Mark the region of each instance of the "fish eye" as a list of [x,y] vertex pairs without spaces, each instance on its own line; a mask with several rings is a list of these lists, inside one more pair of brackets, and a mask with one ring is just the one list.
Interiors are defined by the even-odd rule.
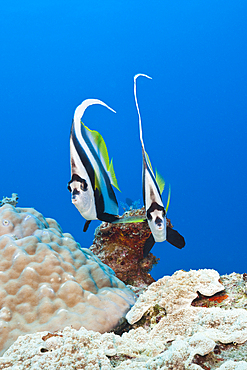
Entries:
[[86,181],[86,180],[83,179],[81,182],[80,188],[82,189],[80,190],[86,191],[88,189],[88,185]]
[[7,226],[11,223],[7,220],[5,218],[2,222],[3,227],[4,226]]

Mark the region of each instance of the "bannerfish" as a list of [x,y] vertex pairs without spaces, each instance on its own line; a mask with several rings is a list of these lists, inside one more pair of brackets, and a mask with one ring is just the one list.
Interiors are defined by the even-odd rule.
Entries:
[[151,233],[144,246],[143,252],[143,256],[146,257],[152,248],[155,242],[162,242],[166,240],[173,245],[180,249],[184,247],[185,241],[183,237],[175,230],[167,226],[166,221],[166,215],[170,200],[170,189],[169,191],[167,204],[165,209],[162,201],[161,194],[165,185],[163,178],[157,172],[155,177],[150,160],[144,146],[142,128],[141,117],[137,99],[136,86],[136,79],[141,76],[151,79],[152,78],[144,74],[138,74],[134,76],[134,95],[139,121],[139,126],[140,138],[142,149],[143,166],[142,175],[142,179],[143,199],[148,223]]
[[68,184],[68,189],[71,193],[71,200],[83,217],[87,220],[84,227],[83,231],[86,231],[91,220],[99,220],[108,222],[112,222],[118,219],[118,205],[112,185],[119,190],[117,181],[113,167],[113,161],[110,162],[106,145],[101,135],[96,131],[91,130],[82,122],[82,118],[86,109],[91,105],[99,104],[107,108],[116,113],[113,109],[103,102],[97,99],[86,99],[76,108],[72,124],[70,136],[70,151],[71,173],[71,179]]

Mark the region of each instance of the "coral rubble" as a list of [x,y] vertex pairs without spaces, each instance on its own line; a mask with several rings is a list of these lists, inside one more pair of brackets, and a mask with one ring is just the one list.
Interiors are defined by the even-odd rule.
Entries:
[[3,197],[2,201],[0,201],[0,206],[2,206],[6,204],[9,204],[13,206],[16,206],[18,202],[18,195],[16,193],[12,193],[12,194],[11,198],[7,197]]
[[100,260],[112,268],[115,272],[118,278],[127,284],[140,287],[150,285],[154,280],[149,273],[155,263],[157,265],[158,259],[150,252],[147,258],[143,258],[143,247],[147,238],[150,236],[151,231],[146,221],[142,222],[129,222],[129,219],[134,218],[145,218],[145,211],[143,207],[142,209],[127,211],[123,216],[126,222],[122,223],[112,224],[104,222],[95,230],[95,238],[93,244],[90,248],[91,251],[100,258]]
[[171,276],[166,276],[151,285],[138,299],[135,305],[127,315],[134,328],[120,336],[112,333],[101,334],[97,332],[89,331],[82,327],[78,330],[68,327],[61,331],[54,333],[44,332],[22,336],[8,349],[0,359],[0,369],[16,369],[21,370],[33,368],[37,370],[47,368],[49,363],[49,370],[68,370],[72,369],[99,370],[212,370],[247,370],[247,360],[245,355],[247,347],[247,311],[240,306],[240,301],[245,303],[239,289],[237,302],[238,308],[225,307],[221,308],[216,306],[222,304],[222,299],[213,300],[215,307],[199,306],[191,306],[192,302],[199,298],[204,300],[219,296],[219,291],[223,296],[233,297],[235,287],[241,285],[240,279],[245,283],[242,274],[231,274],[220,278],[217,272],[213,270],[200,270],[198,271],[178,271]]
[[103,263],[90,251],[79,246],[70,234],[63,234],[61,229],[55,220],[43,217],[40,213],[31,208],[16,208],[9,204],[6,204],[0,208],[0,351],[6,350],[18,336],[43,330],[53,331],[62,329],[66,326],[71,326],[76,329],[83,327],[103,333],[114,328],[134,303],[135,299],[134,293],[123,284],[115,275],[114,271]]

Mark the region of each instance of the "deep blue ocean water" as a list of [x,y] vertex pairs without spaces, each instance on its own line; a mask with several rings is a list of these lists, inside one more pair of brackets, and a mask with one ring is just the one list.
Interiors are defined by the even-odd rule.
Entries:
[[124,202],[126,197],[143,202],[141,178],[142,162],[137,116],[133,93],[133,78],[136,73],[144,73],[152,76],[153,80],[139,79],[137,88],[142,119],[145,146],[153,165],[163,176],[167,184],[163,197],[166,204],[168,184],[171,184],[171,200],[168,215],[174,226],[187,240],[184,250],[178,250],[167,242],[156,243],[152,251],[161,260],[151,273],[156,279],[180,269],[214,268],[220,273],[247,272],[246,262],[247,250],[246,240],[247,174],[247,0],[188,0],[134,1],[124,0],[86,1],[80,0],[63,1],[47,0],[25,1],[9,0],[1,4],[0,23],[1,179],[0,186],[0,197],[18,193],[20,207],[34,207],[45,216],[56,219],[65,233],[69,231],[83,247],[90,247],[97,221],[92,222],[86,234],[82,232],[84,220],[71,202],[66,183],[70,180],[69,136],[74,109],[86,98],[99,98],[116,110],[117,115],[100,106],[88,108],[84,117],[85,124],[101,133],[106,142],[110,157],[113,157],[115,170],[121,192],[116,192],[117,199]]

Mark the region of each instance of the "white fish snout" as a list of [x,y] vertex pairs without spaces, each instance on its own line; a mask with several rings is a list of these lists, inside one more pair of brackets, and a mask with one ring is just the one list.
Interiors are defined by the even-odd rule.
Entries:
[[163,230],[164,228],[164,219],[159,218],[161,217],[156,217],[155,221],[154,221],[156,226],[158,230]]
[[166,240],[166,217],[164,217],[163,212],[163,211],[156,210],[152,212],[151,217],[148,221],[150,229],[151,229],[153,236],[156,242],[162,242]]

